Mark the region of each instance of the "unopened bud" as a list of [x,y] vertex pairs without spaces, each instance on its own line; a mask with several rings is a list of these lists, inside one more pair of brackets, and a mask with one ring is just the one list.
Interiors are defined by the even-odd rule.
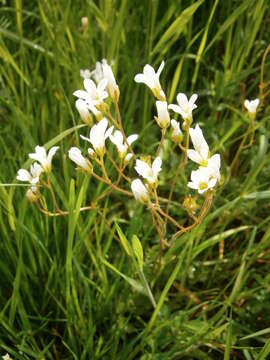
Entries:
[[88,30],[88,18],[86,17],[82,17],[81,20],[82,25],[83,29],[84,32]]

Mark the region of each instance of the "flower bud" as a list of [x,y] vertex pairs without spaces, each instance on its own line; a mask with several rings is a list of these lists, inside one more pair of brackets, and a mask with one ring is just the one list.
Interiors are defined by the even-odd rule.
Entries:
[[82,99],[78,99],[75,103],[75,105],[79,113],[81,118],[87,125],[92,126],[93,124],[93,119],[90,113],[86,104]]
[[83,29],[84,32],[88,30],[88,18],[86,17],[82,17],[81,20],[81,22]]
[[80,168],[87,172],[91,173],[93,169],[93,167],[89,160],[86,158],[81,154],[81,150],[76,147],[72,147],[69,151],[69,158],[79,166],[79,168]]
[[178,122],[173,119],[172,121],[171,119],[171,125],[173,129],[171,136],[171,140],[177,144],[181,143],[183,139],[183,134],[181,130],[180,131],[180,126],[179,122]]
[[168,110],[168,106],[166,101],[156,101],[156,105],[158,114],[158,117],[155,117],[156,120],[159,126],[163,129],[163,128],[167,128],[170,124],[170,118]]
[[140,179],[137,179],[132,181],[131,186],[132,191],[136,200],[140,202],[144,203],[148,201],[149,195],[147,189]]

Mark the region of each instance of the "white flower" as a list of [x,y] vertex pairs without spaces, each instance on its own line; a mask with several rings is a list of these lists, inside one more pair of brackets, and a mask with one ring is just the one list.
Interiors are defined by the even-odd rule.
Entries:
[[84,100],[80,99],[78,99],[77,101],[76,99],[75,105],[80,115],[80,116],[85,123],[89,125],[92,125],[93,123],[92,117],[90,113],[89,112],[87,104]]
[[144,66],[143,73],[137,74],[134,79],[136,83],[145,83],[152,91],[156,98],[157,98],[161,100],[165,100],[166,98],[165,94],[162,89],[160,83],[159,78],[162,71],[164,67],[165,63],[163,60],[162,62],[158,69],[157,74],[155,71],[153,67],[148,64]]
[[[97,84],[98,83],[104,78],[103,67],[103,65],[108,64],[106,59],[102,59],[102,61],[100,62],[96,62],[96,66],[94,70],[90,73],[90,76],[93,77]],[[113,61],[111,61],[110,66],[113,66]]]
[[25,182],[28,182],[32,185],[31,190],[32,188],[32,192],[36,192],[37,188],[37,184],[39,181],[40,174],[44,171],[42,167],[37,163],[35,161],[30,167],[30,172],[24,169],[19,169],[17,175],[17,180]]
[[113,73],[111,66],[109,65],[106,62],[102,64],[102,67],[104,79],[108,80],[107,81],[107,89],[110,96],[113,100],[117,102],[119,97],[120,92]]
[[91,143],[94,148],[94,149],[98,155],[103,156],[105,148],[105,140],[111,135],[113,130],[113,126],[111,126],[108,130],[107,128],[108,124],[108,120],[104,117],[100,122],[92,127],[90,131],[89,138],[80,135],[82,139],[83,139]]
[[188,187],[198,190],[198,193],[201,194],[208,190],[208,189],[212,189],[216,184],[217,180],[217,178],[212,176],[208,168],[202,167],[201,166],[198,170],[194,171],[192,171],[191,176],[191,182],[188,182]]
[[12,360],[12,359],[9,355],[8,353],[3,356],[2,357],[3,360]]
[[179,143],[181,142],[183,138],[183,134],[181,130],[180,129],[180,123],[173,119],[171,121],[171,125],[173,129],[171,136],[172,141],[176,142],[174,143]]
[[137,179],[132,181],[131,186],[132,191],[136,200],[143,203],[148,201],[149,195],[147,189],[140,179]]
[[207,166],[208,162],[209,154],[209,147],[204,137],[201,129],[199,125],[197,124],[194,130],[192,127],[189,131],[191,139],[192,142],[195,150],[188,150],[187,153],[188,157],[193,161],[203,166]]
[[156,116],[155,118],[158,124],[161,128],[167,128],[170,124],[170,116],[168,110],[168,105],[166,101],[156,101],[156,105],[158,114],[157,118]]
[[38,161],[41,165],[43,169],[46,173],[49,173],[51,170],[51,165],[52,159],[56,152],[59,148],[59,146],[55,146],[50,149],[47,156],[47,154],[45,148],[40,146],[36,146],[35,149],[35,153],[30,153],[29,156],[32,159]]
[[206,167],[207,171],[209,172],[211,177],[216,178],[219,182],[220,178],[220,156],[219,154],[215,154],[215,155],[208,159],[208,163]]
[[80,149],[76,147],[72,147],[69,151],[69,158],[74,162],[81,168],[88,172],[92,172],[92,166],[88,159],[83,156]]
[[91,75],[91,74],[90,70],[86,69],[80,69],[80,76],[84,79],[90,79]]
[[39,180],[40,175],[43,171],[43,168],[36,162],[30,166],[30,172],[24,169],[20,169],[17,174],[16,180],[29,182],[30,185],[31,183],[31,188],[27,190],[26,195],[27,199],[32,202],[37,200],[39,195],[38,196],[37,189],[38,189],[37,184],[38,184],[40,179]]
[[136,169],[137,173],[147,180],[149,184],[154,185],[156,185],[157,184],[157,180],[158,174],[161,170],[162,161],[160,157],[157,157],[153,162],[152,167],[150,167],[148,163],[144,161],[140,160],[137,159],[136,162],[135,171]]
[[110,134],[110,139],[116,146],[119,153],[120,158],[123,159],[126,155],[128,148],[133,142],[137,140],[138,136],[138,134],[134,134],[127,137],[127,145],[124,141],[123,135],[122,135],[121,131],[117,130],[111,135]]
[[93,123],[91,115],[88,110],[90,110],[95,116],[98,122],[99,121],[102,119],[102,112],[101,112],[94,106],[92,102],[88,102],[84,100],[80,99],[78,99],[75,104],[78,111],[82,119],[86,124],[91,126]]
[[106,79],[102,79],[98,84],[97,87],[93,80],[88,79],[84,79],[84,86],[86,91],[82,90],[78,90],[73,93],[73,95],[81,99],[86,100],[88,104],[89,103],[97,106],[102,104],[104,99],[108,97],[108,93],[105,91],[107,84],[108,81]]
[[257,108],[259,104],[259,102],[260,102],[258,98],[254,100],[252,100],[250,101],[246,99],[244,102],[244,105],[246,109],[247,109],[250,114],[250,115],[254,117],[256,114]]
[[192,111],[198,107],[195,103],[196,99],[197,101],[198,96],[197,94],[193,94],[190,99],[189,101],[184,93],[179,93],[177,96],[177,100],[178,104],[179,105],[171,104],[167,107],[175,112],[180,114],[184,120],[188,121],[189,125],[191,124],[192,120]]
[[197,163],[203,167],[207,168],[208,172],[214,177],[218,180],[220,179],[220,155],[216,154],[210,157],[208,145],[204,137],[199,125],[197,124],[195,128],[196,129],[190,128],[190,132],[191,140],[193,144],[195,150],[188,149],[187,154],[188,158],[196,163]]

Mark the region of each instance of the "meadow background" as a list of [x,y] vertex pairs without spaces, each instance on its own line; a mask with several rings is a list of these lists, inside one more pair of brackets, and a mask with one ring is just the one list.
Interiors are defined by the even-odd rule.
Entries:
[[[260,89],[262,57],[270,41],[270,9],[268,0],[197,0],[84,0],[43,0],[29,1],[0,1],[0,149],[1,153],[0,174],[0,354],[9,353],[13,359],[141,359],[145,360],[182,359],[269,359],[270,349],[270,277],[269,273],[270,253],[269,201],[270,169],[268,142],[270,130],[269,88]],[[174,102],[177,92],[199,93],[198,108],[194,114],[194,123],[200,123],[211,149],[222,156],[222,182],[216,190],[212,209],[202,224],[189,233],[178,238],[174,245],[164,252],[161,265],[157,267],[158,239],[146,209],[133,201],[114,194],[97,210],[70,217],[48,218],[25,200],[25,187],[7,185],[16,183],[16,170],[29,165],[28,154],[37,145],[59,145],[61,149],[53,160],[53,184],[62,207],[69,210],[88,203],[104,189],[92,179],[85,181],[83,175],[77,174],[67,156],[68,148],[79,143],[79,133],[87,134],[86,128],[73,128],[82,123],[74,105],[73,91],[83,87],[79,69],[94,68],[96,61],[103,59],[114,60],[114,70],[120,89],[120,105],[126,134],[138,132],[140,137],[135,146],[136,151],[151,154],[159,139],[159,128],[153,124],[154,100],[148,88],[133,81],[134,77],[147,62],[157,68],[164,58],[166,65],[161,77],[162,85],[169,97],[169,102]],[[137,270],[121,244],[115,228],[116,219],[128,241],[136,233],[144,248],[144,271],[158,305],[158,311],[154,311],[150,301],[142,292]],[[233,173],[229,167],[249,124],[242,108],[244,98],[253,99],[263,94],[264,101],[256,120],[256,134],[253,146],[242,151]],[[171,166],[160,183],[164,195],[168,189],[179,161],[177,152],[169,147],[164,155]],[[175,200],[181,202],[180,194],[187,180],[183,174],[177,182]],[[264,82],[270,81],[270,56],[265,57]],[[182,208],[172,210],[179,221],[185,216]],[[89,29],[83,32],[81,17],[88,17]],[[70,185],[71,178],[76,181],[75,194]],[[171,234],[168,229],[167,240],[169,244]]]

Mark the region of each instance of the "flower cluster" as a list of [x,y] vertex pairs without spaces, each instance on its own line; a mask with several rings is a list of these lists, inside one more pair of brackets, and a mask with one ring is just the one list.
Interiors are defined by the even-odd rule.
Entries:
[[35,153],[30,153],[28,158],[38,161],[33,163],[30,167],[30,172],[25,169],[19,169],[17,175],[17,180],[24,182],[29,182],[30,187],[27,191],[26,196],[30,201],[34,201],[38,199],[39,195],[39,189],[40,177],[43,172],[47,173],[47,174],[51,172],[51,167],[52,159],[59,147],[57,146],[52,147],[47,154],[45,148],[40,146],[35,146]]
[[[195,149],[184,149],[188,158],[196,163],[200,165],[198,170],[191,172],[191,181],[187,184],[190,188],[198,190],[198,193],[201,194],[208,190],[212,189],[220,178],[220,155],[216,154],[210,157],[208,145],[205,140],[202,131],[198,124],[194,129],[190,127],[193,121],[192,112],[198,107],[195,103],[198,97],[198,94],[193,94],[189,100],[183,92],[177,95],[177,104],[172,104],[168,105],[165,93],[160,84],[159,78],[164,66],[163,61],[157,72],[148,64],[144,68],[142,74],[137,74],[134,78],[136,82],[145,83],[151,90],[156,98],[157,115],[155,119],[160,128],[164,131],[171,125],[172,129],[171,140],[180,146],[184,136],[180,128],[180,123],[173,119],[170,120],[169,110],[173,110],[175,113],[180,114],[183,120],[182,129],[187,132],[186,137],[190,137]],[[146,197],[146,192],[149,191],[149,187],[157,187],[157,176],[161,169],[162,160],[158,156],[153,163],[152,167],[146,162],[139,160],[136,161],[135,171],[147,181],[146,187],[139,179],[134,180],[131,187],[136,199],[142,202],[147,201],[149,197]]]
[[[83,78],[84,90],[77,90],[73,93],[76,98],[75,105],[82,119],[90,128],[88,136],[80,135],[80,139],[90,144],[85,155],[79,147],[73,146],[68,150],[68,158],[77,165],[77,169],[103,183],[108,187],[97,199],[101,199],[114,190],[129,196],[146,205],[151,213],[153,221],[160,235],[168,221],[179,229],[175,235],[184,232],[185,228],[168,214],[175,184],[181,171],[186,172],[185,168],[189,159],[196,164],[197,169],[192,171],[187,187],[201,194],[205,193],[203,206],[196,204],[196,197],[188,196],[183,200],[183,207],[194,221],[193,225],[186,228],[190,229],[197,224],[207,212],[212,201],[213,189],[220,180],[221,159],[219,154],[211,154],[201,128],[197,123],[193,128],[193,112],[197,107],[198,94],[193,93],[189,99],[182,91],[176,95],[177,104],[168,104],[166,94],[160,83],[160,76],[165,64],[163,60],[157,71],[148,64],[144,66],[143,73],[137,74],[134,79],[136,83],[144,83],[150,88],[155,98],[156,114],[154,118],[161,131],[161,138],[154,156],[143,154],[139,155],[134,152],[132,145],[139,138],[138,134],[125,135],[118,103],[120,92],[113,73],[112,68],[104,58],[101,62],[97,62],[94,70],[80,70]],[[29,170],[20,169],[17,174],[17,180],[29,183],[29,188],[26,194],[28,199],[34,201],[42,212],[50,216],[68,214],[68,211],[62,211],[58,205],[49,177],[52,167],[52,159],[59,147],[54,145],[47,153],[44,147],[37,146],[34,153],[29,153],[29,158],[34,160]],[[158,190],[163,164],[163,147],[166,136],[166,142],[171,141],[171,148],[179,152],[179,164],[167,199],[159,197]],[[44,208],[40,191],[41,185],[49,189],[55,207],[56,213],[49,212]],[[250,118],[251,130],[254,131],[254,122],[259,103],[259,99],[250,101],[246,100],[244,104]],[[132,180],[126,170],[133,167],[138,177]],[[163,211],[159,201],[167,201],[167,210]],[[178,121],[172,118],[171,111],[183,120]],[[131,192],[120,185],[125,181],[129,188]],[[200,209],[198,218],[193,214]],[[42,178],[42,174],[47,174],[47,180]],[[109,164],[110,174],[106,171]],[[87,205],[84,210],[92,207]]]
[[[78,111],[83,121],[87,124],[91,126],[93,123],[92,113],[95,117],[98,122],[103,118],[102,112],[105,106],[104,100],[109,96],[112,100],[117,102],[120,94],[119,88],[117,84],[111,67],[104,58],[101,62],[97,62],[96,67],[93,71],[87,70],[81,70],[80,73],[84,80],[84,86],[85,90],[77,90],[72,94],[78,98],[75,104]],[[94,80],[90,79],[93,78]]]
[[[133,143],[140,138],[138,134],[125,135],[118,103],[120,92],[111,65],[104,58],[101,62],[97,62],[94,70],[81,70],[84,88],[73,92],[76,98],[75,105],[82,119],[90,128],[87,135],[80,135],[80,139],[90,144],[84,154],[82,149],[73,145],[68,152],[69,159],[77,165],[77,169],[105,185],[106,189],[93,203],[98,202],[113,191],[129,196],[134,196],[135,200],[147,206],[160,238],[163,238],[167,220],[178,229],[174,237],[189,230],[200,222],[207,213],[211,205],[213,190],[220,180],[221,159],[219,154],[211,154],[201,128],[198,124],[193,126],[193,112],[197,107],[198,94],[194,93],[189,98],[182,92],[178,93],[176,97],[177,104],[169,104],[164,90],[160,82],[160,76],[165,65],[163,60],[157,71],[149,64],[145,65],[142,72],[134,77],[135,82],[147,84],[156,99],[155,104],[156,114],[154,118],[161,132],[161,137],[155,153],[152,157],[148,154],[136,154],[133,149]],[[60,209],[50,181],[49,175],[52,168],[52,159],[59,147],[54,145],[47,153],[44,147],[37,146],[34,153],[29,154],[30,159],[34,160],[29,170],[20,169],[17,174],[17,180],[29,183],[26,195],[29,200],[34,201],[43,213],[52,216],[62,216],[70,213]],[[188,159],[196,164],[197,168],[191,172],[190,181],[186,184],[188,188],[195,190],[200,194],[204,194],[202,205],[196,203],[197,196],[184,196],[182,205],[194,223],[186,228],[168,214],[170,202],[173,198],[174,188],[181,172],[185,172]],[[172,182],[167,199],[159,196],[159,182],[168,180],[165,175],[161,178],[161,173],[164,168],[163,147],[165,141],[171,144],[170,148],[179,152],[179,164]],[[256,99],[251,101],[245,100],[244,105],[247,110],[250,121],[250,132],[255,131],[254,121],[260,100]],[[40,191],[42,185],[50,191],[56,212],[49,212],[45,206]],[[134,180],[126,173],[127,168],[132,169],[138,174]],[[160,202],[165,200],[167,204],[166,212],[162,208]],[[172,118],[172,114],[182,117],[180,121]],[[92,206],[84,206],[81,211],[92,208]],[[121,186],[125,181],[129,188]],[[109,164],[111,173],[106,172]],[[46,179],[42,178],[43,174],[47,174]],[[252,143],[254,132],[249,142]],[[195,211],[199,211],[198,217]]]

